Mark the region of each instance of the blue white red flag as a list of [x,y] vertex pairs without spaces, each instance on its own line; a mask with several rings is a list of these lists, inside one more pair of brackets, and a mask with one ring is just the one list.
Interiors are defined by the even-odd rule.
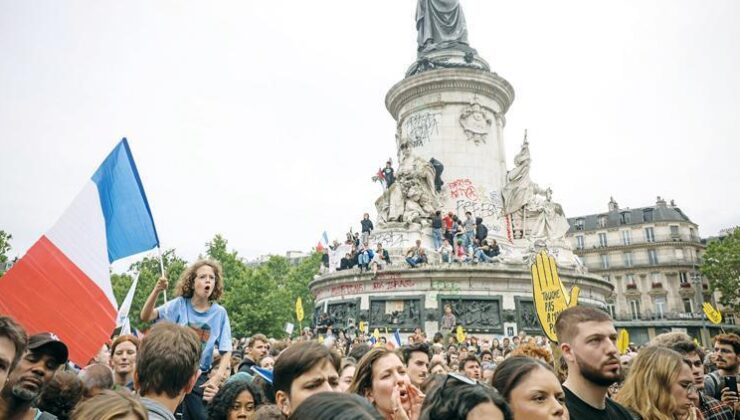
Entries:
[[118,308],[113,292],[109,272],[110,262],[154,248],[160,245],[147,199],[126,139],[123,139],[107,157],[54,226],[33,245],[27,252],[0,280],[0,313],[11,315],[24,325],[29,334],[48,331],[56,334],[67,344],[71,361],[84,367],[109,338],[116,325]]

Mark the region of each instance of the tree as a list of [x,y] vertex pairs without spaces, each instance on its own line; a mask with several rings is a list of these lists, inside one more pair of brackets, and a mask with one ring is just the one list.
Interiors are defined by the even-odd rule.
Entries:
[[703,275],[709,279],[710,289],[712,292],[717,291],[721,292],[720,302],[726,309],[735,313],[740,312],[740,268],[740,228],[736,228],[729,234],[716,242],[712,242],[707,246],[700,269]]
[[[228,311],[233,337],[242,337],[260,333],[275,337],[285,336],[284,327],[286,322],[297,323],[295,316],[295,299],[300,296],[309,315],[313,302],[308,289],[308,284],[318,272],[320,256],[314,255],[294,267],[285,257],[273,256],[264,263],[255,267],[248,267],[234,250],[228,250],[228,242],[222,235],[216,235],[207,245],[206,255],[220,262],[224,270],[225,294],[221,302]],[[304,325],[311,321],[304,320]]]
[[[154,287],[157,280],[161,275],[161,270],[158,256],[147,256],[142,260],[131,265],[130,272],[139,272],[139,278],[129,314],[132,330],[136,328],[141,330],[148,329],[150,325],[142,321],[139,316],[142,307]],[[162,257],[169,282],[167,293],[167,298],[172,300],[177,280],[187,266],[187,262],[176,255],[174,248],[163,252]],[[113,274],[111,278],[114,294],[119,305],[125,297],[133,281],[132,274]],[[161,296],[156,306],[163,305],[164,301]]]
[[10,240],[12,239],[12,235],[0,229],[0,275],[4,272],[5,263],[9,260],[7,254],[10,250],[12,248],[10,244]]

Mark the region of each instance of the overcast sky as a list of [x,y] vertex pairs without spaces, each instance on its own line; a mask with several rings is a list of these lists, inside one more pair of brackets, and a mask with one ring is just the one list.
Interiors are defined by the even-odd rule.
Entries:
[[[12,255],[21,255],[55,222],[116,143],[124,136],[129,139],[152,209],[163,247],[175,247],[184,258],[194,259],[216,232],[223,234],[243,257],[312,248],[326,229],[332,239],[359,225],[362,212],[371,211],[381,188],[369,179],[390,155],[395,158],[395,123],[385,108],[384,97],[416,57],[415,0],[231,1],[0,1],[0,228],[14,234]],[[472,46],[514,87],[517,96],[506,117],[505,140],[509,167],[528,127],[533,181],[549,186],[569,217],[606,211],[611,194],[623,208],[653,205],[657,195],[674,200],[707,237],[740,222],[739,166],[740,146],[740,2],[734,0],[692,1],[541,1],[462,0]]]

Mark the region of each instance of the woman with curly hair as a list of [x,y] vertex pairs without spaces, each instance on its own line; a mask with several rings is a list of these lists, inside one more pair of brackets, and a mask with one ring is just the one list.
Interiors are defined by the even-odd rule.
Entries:
[[252,419],[258,407],[263,403],[261,394],[252,384],[245,380],[234,380],[225,384],[214,397],[208,407],[208,420],[225,420]]
[[642,349],[632,363],[629,374],[615,399],[633,413],[646,420],[673,420],[696,419],[697,415],[690,398],[690,394],[697,393],[693,380],[691,369],[680,354],[670,349],[655,346]]
[[[229,318],[225,308],[217,303],[224,291],[223,271],[218,261],[208,260],[199,260],[186,269],[179,278],[175,292],[177,297],[154,309],[160,293],[168,288],[168,279],[164,276],[159,279],[141,310],[141,319],[146,322],[164,320],[192,328],[199,337],[203,346],[200,363],[201,374],[192,393],[187,395],[183,404],[187,407],[184,411],[184,418],[198,418],[206,413],[201,400],[210,401],[224,382],[230,376],[231,364],[232,339]],[[213,352],[217,345],[221,358],[215,374],[210,376],[206,373],[211,371]]]
[[147,411],[136,396],[126,391],[120,391],[104,390],[99,394],[78,404],[71,416],[71,420],[116,420],[120,419],[143,420],[147,420],[148,416]]

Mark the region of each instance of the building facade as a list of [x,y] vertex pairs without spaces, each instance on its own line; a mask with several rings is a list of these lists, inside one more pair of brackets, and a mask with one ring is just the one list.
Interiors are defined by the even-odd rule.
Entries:
[[[683,331],[707,344],[710,337],[719,332],[719,328],[727,325],[714,326],[705,320],[702,309],[703,302],[709,302],[716,306],[716,298],[709,293],[708,282],[698,273],[702,254],[705,248],[699,235],[698,226],[671,201],[667,202],[659,196],[654,206],[631,209],[627,208],[621,209],[612,197],[607,212],[569,218],[570,229],[567,236],[575,251],[590,273],[597,274],[614,286],[614,292],[607,299],[607,307],[618,327],[627,329],[633,342],[643,344],[658,334],[670,331]],[[727,323],[734,324],[734,319],[730,318]]]

